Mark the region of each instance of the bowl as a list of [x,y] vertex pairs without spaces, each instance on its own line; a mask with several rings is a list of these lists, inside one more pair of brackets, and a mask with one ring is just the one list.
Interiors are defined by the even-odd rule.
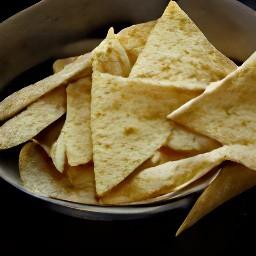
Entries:
[[[123,28],[131,25],[157,19],[163,12],[169,1],[163,0],[121,0],[92,1],[86,0],[44,0],[22,11],[3,22],[0,27],[0,101],[10,94],[23,87],[33,83],[51,74],[53,61],[60,58],[80,55],[93,49],[105,37],[109,27],[113,26],[117,32]],[[227,56],[236,61],[241,63],[255,51],[256,39],[254,28],[256,17],[253,10],[237,1],[211,0],[206,3],[202,0],[179,0],[178,4],[198,26],[214,46]],[[0,177],[24,193],[37,198],[46,204],[50,208],[61,213],[84,219],[97,220],[135,219],[142,218],[177,209],[187,209],[193,204],[198,196],[209,183],[212,177],[199,186],[182,194],[170,200],[166,199],[156,202],[135,205],[115,206],[87,205],[39,196],[31,193],[22,186],[19,175],[18,164],[18,157],[21,146],[13,148],[0,152]],[[242,19],[237,19],[238,15]]]

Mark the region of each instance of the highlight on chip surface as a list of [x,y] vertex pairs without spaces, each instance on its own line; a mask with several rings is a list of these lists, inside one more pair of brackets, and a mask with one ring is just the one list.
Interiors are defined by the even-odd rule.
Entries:
[[178,5],[175,1],[170,1],[162,16],[157,21],[155,26],[151,31],[146,44],[133,67],[130,74],[131,78],[145,78],[159,81],[164,80],[170,83],[182,86],[188,83],[202,88],[206,88],[210,82],[223,78],[232,71],[236,69],[236,65],[232,61],[217,50],[207,39],[199,29],[187,15]]
[[171,109],[175,109],[183,104],[190,99],[198,95],[198,91],[190,90],[186,90],[175,86],[171,87],[162,86],[157,83],[150,84],[135,79],[131,79],[114,76],[93,71],[92,90],[91,123],[93,146],[93,155],[96,184],[96,190],[99,196],[101,196],[124,179],[135,169],[146,160],[154,154],[157,149],[161,147],[166,140],[170,132],[170,126],[166,116],[166,112]]
[[[19,161],[19,165],[21,180],[24,187],[28,191],[37,195],[45,197],[61,199],[70,201],[75,202],[89,204],[97,204],[95,197],[95,192],[94,177],[91,169],[83,169],[84,173],[88,172],[87,173],[87,179],[83,178],[84,182],[88,186],[84,190],[84,186],[80,187],[76,187],[70,183],[68,176],[62,174],[56,170],[51,160],[44,150],[38,144],[31,142],[27,142],[23,147],[20,153]],[[79,168],[83,168],[81,165]]]
[[212,211],[222,204],[239,194],[255,186],[256,184],[256,172],[242,165],[229,163],[224,166],[218,175],[203,192],[199,197],[195,203],[184,221],[177,231],[176,236],[180,235],[184,231],[193,225],[210,212]]
[[52,145],[50,149],[50,156],[55,167],[60,173],[64,172],[65,167],[67,160],[66,154],[65,139],[65,135],[64,133],[65,123],[57,139]]
[[254,52],[240,67],[226,77],[218,82],[211,84],[203,94],[192,100],[175,111],[169,114],[168,118],[182,125],[216,140],[223,144],[231,144],[235,143],[244,145],[251,144],[256,144],[256,106],[255,102],[256,88],[256,52]]

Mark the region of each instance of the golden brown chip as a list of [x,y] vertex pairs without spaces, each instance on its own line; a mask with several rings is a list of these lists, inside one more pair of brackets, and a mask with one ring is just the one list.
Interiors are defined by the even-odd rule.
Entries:
[[25,87],[17,91],[10,95],[6,98],[0,103],[0,121],[2,121],[13,116],[43,95],[61,85],[66,85],[70,82],[82,76],[86,76],[91,74],[92,70],[91,69],[91,53],[90,53],[79,56],[72,64],[66,65],[64,69],[31,85]]
[[155,153],[155,151],[163,145],[167,138],[170,132],[170,125],[166,118],[166,113],[171,109],[175,109],[183,104],[190,99],[198,95],[198,91],[188,90],[182,89],[174,86],[170,87],[162,86],[157,83],[146,83],[139,80],[119,77],[101,73],[93,72],[92,95],[92,104],[91,108],[92,114],[91,124],[93,141],[93,158],[95,166],[96,189],[98,194],[102,195],[123,180],[141,164]]
[[[223,162],[230,161],[200,197],[177,232],[177,236],[208,213],[229,199],[256,184],[256,149],[253,135],[256,131],[254,128],[255,110],[253,106],[254,86],[256,75],[256,53],[239,69],[233,62],[216,49],[175,1],[170,1],[161,18],[155,21],[135,25],[124,29],[116,35],[112,26],[108,32],[107,37],[90,53],[79,56],[56,60],[53,64],[53,75],[15,92],[0,103],[0,122],[13,117],[0,127],[0,149],[9,148],[31,140],[23,146],[19,156],[19,166],[21,181],[24,188],[31,193],[40,196],[87,204],[129,204],[163,196],[180,194],[185,195],[202,184],[209,184],[211,174],[217,175]],[[198,111],[198,104],[203,104],[202,110]],[[181,123],[176,124],[167,117]],[[229,131],[235,126],[233,134]],[[210,83],[222,79],[220,82]]]
[[251,144],[256,144],[256,128],[255,124],[256,118],[256,106],[255,102],[256,88],[256,51],[249,59],[244,62],[242,66],[241,66],[221,81],[211,84],[203,94],[189,102],[169,115],[168,118],[182,125],[216,140],[223,144],[231,144],[235,143],[244,145]]
[[64,132],[65,147],[68,161],[69,165],[74,166],[85,164],[92,160],[92,137],[90,125],[91,113],[91,77],[79,79],[75,82],[68,85],[67,88],[67,109],[66,120],[63,128]]
[[216,149],[210,152],[179,160],[170,162],[143,170],[130,176],[107,194],[101,198],[101,203],[108,204],[122,204],[140,201],[159,196],[182,189],[203,176],[226,160],[230,160],[234,162],[240,163],[256,171],[256,161],[255,157],[256,151],[255,147],[236,145],[224,146]]
[[31,139],[35,136],[45,128],[52,123],[62,116],[66,111],[66,86],[61,86],[46,94],[42,97],[33,103],[26,109],[11,119],[5,122],[0,128],[0,149],[5,149],[13,147],[25,142]]
[[71,184],[69,179],[67,175],[62,174],[56,170],[51,160],[43,149],[38,145],[32,142],[28,142],[30,143],[25,144],[20,153],[19,162],[19,167],[22,184],[26,190],[32,193],[40,196],[60,199],[75,202],[87,204],[97,204],[97,200],[95,198],[95,192],[94,177],[92,169],[86,169],[85,166],[78,167],[88,175],[86,179],[83,175],[83,180],[86,186],[80,187],[75,187]]
[[[121,31],[118,36],[115,36],[113,28],[110,29],[106,38],[99,46],[95,52],[94,50],[93,72],[98,71],[104,73],[108,73],[114,75],[128,77],[131,67],[126,51],[128,52],[127,48],[131,44],[136,47],[137,51],[137,55],[133,52],[133,56],[137,58],[138,55],[144,47],[146,39],[155,22],[148,22],[150,23],[141,24],[130,27],[125,30],[127,31]],[[204,136],[200,136],[180,128],[177,125],[173,124],[171,130],[171,134],[166,145],[175,150],[188,151],[197,151],[193,153],[200,153],[208,151],[221,145],[213,140]],[[156,152],[156,156],[159,158],[157,162],[162,164],[169,156],[164,154],[161,152]],[[138,31],[139,26],[141,28],[144,34],[144,39]],[[118,41],[117,38],[120,38],[120,42],[126,46],[126,49],[123,48]],[[154,157],[154,161],[157,159]],[[183,140],[183,144],[181,143]]]
[[131,71],[130,77],[135,78],[141,78],[152,79],[157,81],[164,80],[170,84],[174,84],[182,86],[187,84],[194,85],[197,87],[206,88],[210,82],[219,80],[231,72],[236,69],[236,65],[216,49],[187,15],[178,5],[175,1],[170,1],[162,16],[158,20],[155,26],[151,31],[144,49],[143,49]]
[[[68,58],[64,60],[57,61],[56,65],[59,72],[58,72],[37,82],[37,83],[27,86],[16,92],[10,95],[1,102],[0,103],[0,121],[4,120],[11,117],[46,93],[55,88],[63,84],[66,84],[82,77],[85,77],[91,74],[92,70],[91,64],[92,58],[91,60],[92,54],[91,53],[87,53],[80,56]],[[127,51],[129,58],[133,59],[137,58],[138,55],[144,46],[147,39],[147,36],[154,24],[154,22],[149,22],[132,26],[124,29],[117,34],[117,38],[123,46]],[[74,61],[64,66],[64,62],[68,62],[74,58],[76,59]]]
[[180,235],[183,231],[187,229],[196,223],[202,218],[222,204],[239,194],[251,188],[256,185],[256,171],[249,169],[242,165],[236,164],[229,164],[222,168],[222,169],[216,178],[212,182],[204,191],[200,196],[195,203],[184,221],[176,233],[176,236]]

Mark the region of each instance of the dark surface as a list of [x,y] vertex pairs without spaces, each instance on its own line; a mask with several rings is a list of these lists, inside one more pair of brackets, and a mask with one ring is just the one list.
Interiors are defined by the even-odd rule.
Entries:
[[225,252],[229,253],[240,251],[244,253],[248,253],[255,250],[255,239],[254,232],[256,228],[256,211],[255,202],[256,190],[252,189],[240,195],[224,204],[201,220],[195,225],[176,238],[174,234],[188,211],[182,210],[159,215],[155,217],[142,220],[122,221],[89,221],[71,217],[55,212],[50,209],[40,201],[21,192],[0,179],[1,207],[0,255],[5,252],[24,252],[32,250],[32,248],[40,248],[40,251],[46,251],[59,250],[60,253],[67,252],[82,252],[86,253],[92,249],[97,251],[114,252],[132,252],[140,249],[149,253],[170,253],[170,255],[177,255],[189,253],[200,255],[215,255],[216,253]]
[[[178,237],[174,237],[176,231],[188,212],[188,210],[178,210],[142,220],[124,221],[88,221],[64,215],[53,211],[40,201],[23,193],[11,185],[0,179],[0,198],[1,202],[0,215],[1,219],[0,232],[0,255],[4,255],[8,252],[25,253],[34,251],[36,256],[39,252],[51,253],[57,251],[61,253],[82,253],[87,256],[93,249],[93,253],[101,252],[114,254],[133,253],[158,253],[158,255],[184,255],[188,254],[197,255],[216,255],[216,253],[232,253],[237,252],[245,254],[255,253],[255,249],[256,211],[255,201],[256,195],[256,189],[252,189],[243,193],[224,204],[209,214],[192,227]],[[0,1],[0,13],[1,21],[13,14],[37,1],[20,1]],[[244,1],[253,6],[255,1]]]

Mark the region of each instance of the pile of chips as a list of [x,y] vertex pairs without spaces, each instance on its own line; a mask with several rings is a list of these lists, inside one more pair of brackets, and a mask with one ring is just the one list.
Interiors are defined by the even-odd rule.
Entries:
[[209,173],[216,173],[216,177],[203,192],[178,230],[177,235],[192,225],[219,205],[256,184],[256,53],[252,54],[240,67],[214,47],[194,23],[175,1],[170,1],[161,17],[157,20],[127,27],[115,35],[114,28],[110,28],[106,37],[92,52],[79,56],[56,60],[53,64],[53,74],[8,96],[0,104],[0,120],[4,122],[0,129],[0,150],[22,145],[19,157],[19,168],[22,183],[25,189],[37,195],[87,204],[115,205],[134,204],[168,194],[181,191],[201,180]]

